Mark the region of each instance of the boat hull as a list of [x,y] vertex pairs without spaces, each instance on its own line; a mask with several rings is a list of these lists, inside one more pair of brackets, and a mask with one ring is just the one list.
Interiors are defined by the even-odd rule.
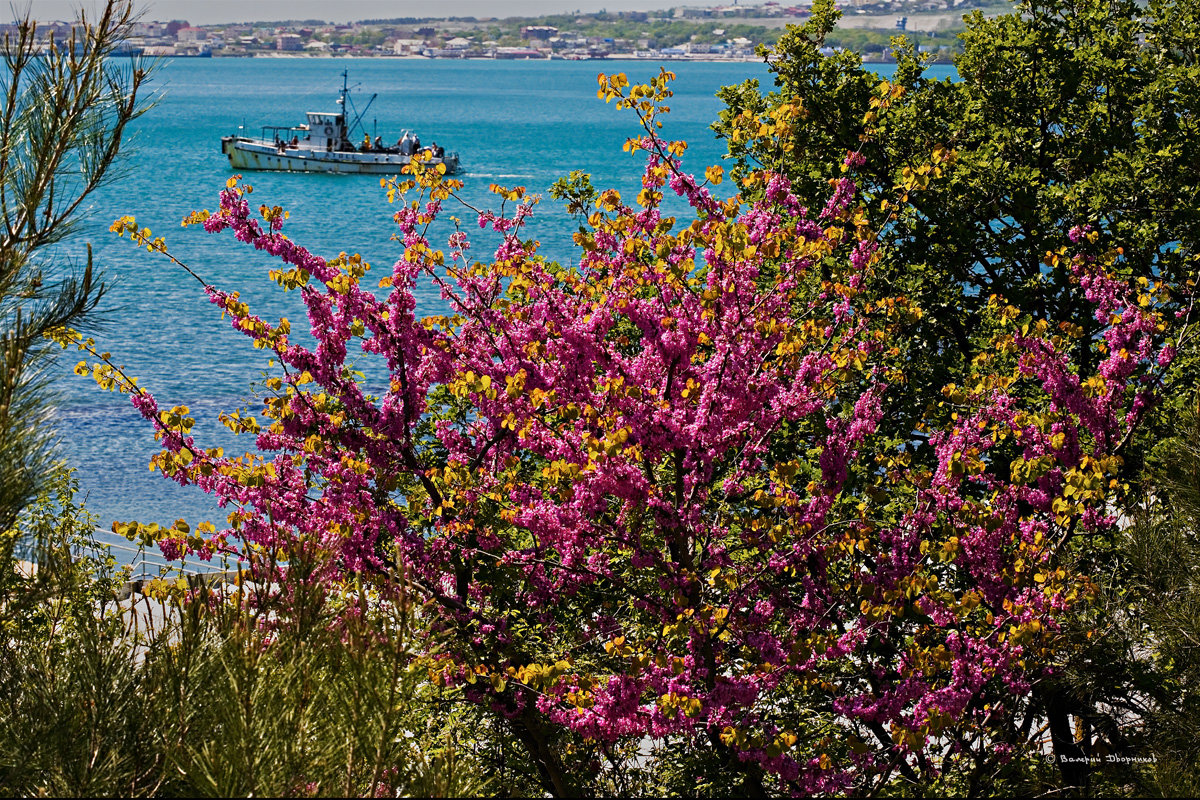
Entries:
[[[410,160],[409,156],[392,153],[348,152],[332,152],[298,149],[280,150],[274,147],[238,137],[223,137],[222,142],[222,152],[228,157],[231,167],[240,170],[250,170],[355,174],[376,174],[397,175]],[[458,160],[456,154],[448,154],[443,158],[435,158],[425,163],[432,167],[444,162],[447,174],[457,172]]]

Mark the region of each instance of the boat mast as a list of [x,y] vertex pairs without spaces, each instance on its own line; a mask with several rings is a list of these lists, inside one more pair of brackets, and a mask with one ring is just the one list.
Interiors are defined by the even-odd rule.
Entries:
[[349,98],[348,75],[348,69],[343,71],[343,85],[338,102],[342,109],[343,117],[344,121],[347,125],[347,136],[352,137],[361,120],[379,94],[373,94],[361,113],[354,108],[356,115],[353,122],[349,122],[349,112],[347,106],[347,100],[353,108],[353,101]]
[[337,102],[340,112],[339,141],[338,145],[339,149],[343,146],[344,142],[349,139],[351,132],[347,124],[348,113],[346,105],[349,90],[348,87],[348,68],[342,72],[343,82],[343,86],[340,92]]

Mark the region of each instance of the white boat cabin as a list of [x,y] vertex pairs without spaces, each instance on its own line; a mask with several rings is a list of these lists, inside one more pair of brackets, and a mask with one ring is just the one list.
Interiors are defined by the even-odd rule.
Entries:
[[263,126],[261,142],[270,143],[281,149],[327,152],[343,151],[353,149],[347,137],[344,115],[336,112],[306,112],[307,124],[298,126]]
[[306,145],[303,149],[308,149],[330,151],[340,149],[345,141],[345,124],[344,117],[341,113],[319,112],[306,112],[308,133],[302,140]]

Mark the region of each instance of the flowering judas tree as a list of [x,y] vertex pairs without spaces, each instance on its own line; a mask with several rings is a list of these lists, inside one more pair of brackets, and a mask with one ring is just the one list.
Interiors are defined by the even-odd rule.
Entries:
[[[1027,753],[1038,728],[1028,712],[1031,688],[1055,664],[1059,615],[1088,598],[1092,585],[1060,556],[1076,540],[1112,526],[1120,452],[1171,355],[1157,308],[1166,289],[1150,282],[1130,287],[1111,270],[1115,254],[1086,253],[1090,233],[1076,231],[1080,255],[1055,254],[1046,268],[1066,272],[1103,331],[1082,343],[1080,326],[1053,326],[995,295],[978,321],[979,354],[905,437],[886,436],[880,419],[915,361],[937,357],[906,336],[925,311],[876,280],[877,245],[853,181],[862,156],[850,153],[823,209],[804,209],[781,174],[753,172],[754,202],[718,198],[719,167],[700,180],[682,170],[684,144],[659,138],[657,116],[668,93],[666,73],[645,86],[601,76],[601,95],[637,109],[646,133],[628,145],[646,156],[641,192],[632,204],[612,190],[573,198],[588,222],[577,235],[578,264],[549,263],[523,235],[537,202],[520,191],[493,187],[512,213],[478,213],[500,244],[488,260],[474,262],[465,230],[435,244],[431,231],[460,184],[417,164],[411,179],[389,183],[402,256],[376,283],[358,257],[320,258],[284,236],[282,209],[250,206],[250,188],[231,179],[217,209],[188,219],[281,259],[271,279],[302,294],[312,339],[300,343],[287,322],[261,320],[234,293],[204,286],[214,305],[283,366],[258,416],[223,416],[230,429],[255,435],[259,453],[234,459],[194,442],[186,408],[166,410],[106,359],[80,363],[79,371],[127,392],[163,442],[154,464],[177,482],[198,485],[232,508],[225,527],[153,529],[167,554],[227,552],[306,566],[305,581],[318,584],[362,576],[395,576],[419,596],[439,647],[422,658],[430,680],[503,720],[545,789],[558,796],[617,788],[632,773],[660,791],[769,794],[871,792],[893,780],[971,790]],[[450,313],[419,317],[413,291],[424,280],[437,285]],[[167,247],[127,217],[113,227],[156,251]],[[934,178],[953,153],[938,147],[919,173]],[[687,204],[685,217],[663,210],[668,191]]]

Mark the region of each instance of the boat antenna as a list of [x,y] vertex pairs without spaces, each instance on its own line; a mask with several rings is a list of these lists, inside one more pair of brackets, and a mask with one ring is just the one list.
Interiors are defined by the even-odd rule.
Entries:
[[343,71],[342,75],[343,79],[343,86],[340,91],[339,97],[337,101],[338,105],[342,107],[343,113],[345,113],[347,100],[349,100],[352,108],[353,106],[353,101],[350,97],[350,92],[354,89],[362,85],[357,83],[354,87],[348,87],[348,69]]

